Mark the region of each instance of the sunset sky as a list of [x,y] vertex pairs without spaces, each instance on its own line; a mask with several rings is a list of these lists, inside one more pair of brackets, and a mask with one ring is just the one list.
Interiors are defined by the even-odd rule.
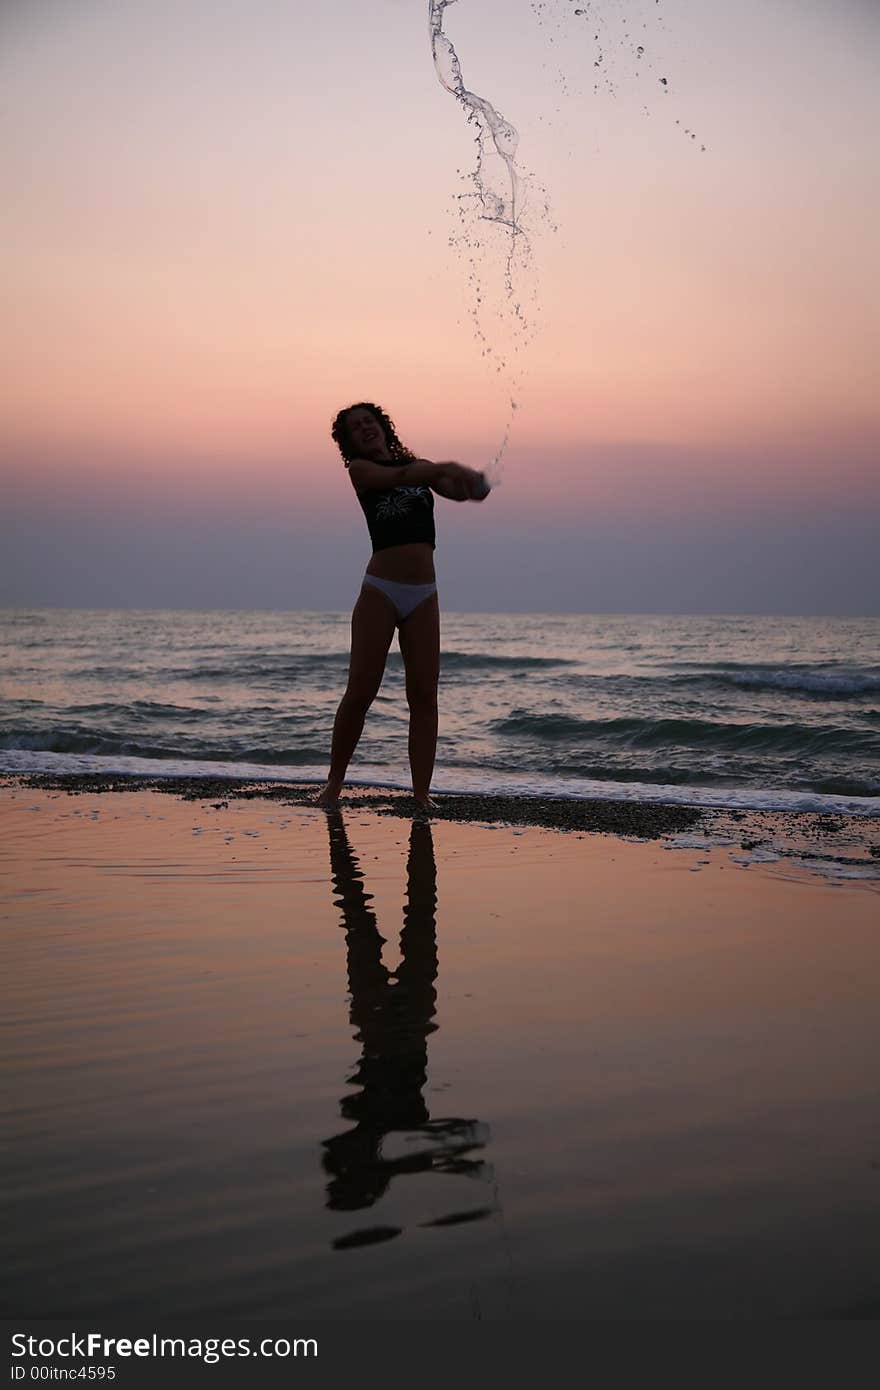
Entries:
[[[381,402],[418,455],[487,466],[500,445],[511,387],[488,367],[471,324],[466,253],[450,243],[464,174],[474,166],[473,130],[432,69],[425,0],[7,0],[0,13],[4,233],[0,453],[6,518],[0,605],[349,609],[369,552],[366,527],[328,431],[339,406],[366,398]],[[483,0],[458,0],[445,14],[466,82],[518,128],[532,260],[520,270],[533,339],[520,353],[524,374],[501,484],[483,506],[437,502],[439,584],[446,608],[548,611],[874,613],[880,611],[876,538],[880,521],[880,318],[879,7],[874,0],[583,0]],[[483,223],[484,303],[502,304],[505,232]]]

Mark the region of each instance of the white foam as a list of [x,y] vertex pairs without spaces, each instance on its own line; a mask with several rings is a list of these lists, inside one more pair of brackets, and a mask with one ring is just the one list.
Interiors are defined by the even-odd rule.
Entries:
[[675,834],[664,838],[663,848],[668,850],[687,848],[695,848],[703,850],[711,848],[729,846],[735,843],[733,839],[722,836],[708,836],[700,834],[686,833]]
[[880,863],[873,863],[869,861],[857,865],[840,863],[832,861],[820,861],[804,857],[795,861],[801,866],[808,869],[814,873],[835,882],[858,880],[880,880]]
[[779,861],[780,855],[770,850],[764,849],[756,849],[747,853],[737,854],[732,854],[728,857],[734,862],[743,865],[748,865],[754,863],[771,863]]
[[777,688],[781,690],[831,696],[880,693],[880,677],[868,673],[844,674],[817,672],[808,673],[781,669],[773,670],[758,667],[749,671],[717,673],[709,670],[706,676],[718,679],[723,683],[745,688]]

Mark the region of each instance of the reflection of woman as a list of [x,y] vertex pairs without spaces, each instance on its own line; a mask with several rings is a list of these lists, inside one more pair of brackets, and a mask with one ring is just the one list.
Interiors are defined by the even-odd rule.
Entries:
[[381,684],[388,650],[397,626],[406,675],[406,692],[409,709],[409,754],[414,796],[421,808],[430,808],[429,792],[437,741],[437,688],[439,676],[439,611],[433,559],[435,539],[432,492],[456,500],[482,500],[490,490],[482,474],[454,462],[434,463],[416,458],[399,440],[391,420],[380,407],[365,402],[340,411],[331,428],[367,520],[373,551],[352,617],[351,655],[347,687],[335,718],[328,780],[317,801],[326,807],[336,804],[350,760],[362,733],[366,714]]
[[[427,1073],[427,1036],[435,1030],[437,958],[436,943],[436,873],[430,824],[414,820],[410,836],[406,906],[400,942],[402,960],[396,972],[389,972],[380,959],[383,941],[339,810],[328,814],[331,872],[346,938],[351,1020],[363,1052],[348,1083],[360,1089],[342,1098],[341,1111],[354,1127],[324,1142],[324,1168],[329,1176],[326,1205],[335,1210],[352,1210],[370,1207],[382,1197],[394,1177],[405,1173],[442,1172],[487,1177],[487,1164],[467,1155],[482,1147],[481,1126],[471,1120],[448,1118],[432,1120],[422,1093]],[[425,1141],[412,1143],[403,1157],[384,1157],[382,1140],[395,1132]],[[387,1228],[385,1236],[397,1234],[396,1228]]]

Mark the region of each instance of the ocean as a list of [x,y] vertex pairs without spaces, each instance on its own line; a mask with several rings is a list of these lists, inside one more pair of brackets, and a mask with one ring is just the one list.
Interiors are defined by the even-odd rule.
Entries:
[[[880,617],[626,616],[444,613],[442,617],[441,717],[434,790],[678,801],[711,805],[880,814]],[[349,613],[8,609],[0,612],[0,771],[134,773],[321,781],[326,776],[332,721],[347,678]],[[408,786],[406,705],[401,657],[395,642],[348,779],[358,785]]]

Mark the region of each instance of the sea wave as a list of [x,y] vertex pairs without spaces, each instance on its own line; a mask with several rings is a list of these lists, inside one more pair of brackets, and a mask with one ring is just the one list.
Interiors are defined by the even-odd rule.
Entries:
[[[341,652],[290,655],[253,659],[232,659],[223,666],[214,664],[171,667],[161,671],[162,678],[168,680],[271,680],[280,677],[294,678],[347,669],[351,653]],[[516,656],[483,652],[452,651],[443,651],[441,661],[443,671],[495,669],[509,670],[526,669],[549,669],[578,664],[568,658],[530,655]],[[391,651],[388,658],[392,667],[401,660],[398,652]]]
[[782,663],[725,661],[668,661],[667,670],[687,672],[683,675],[659,675],[650,679],[666,680],[673,684],[688,684],[712,681],[722,685],[810,694],[831,698],[880,693],[880,664],[865,665],[834,659],[822,662],[786,662]]
[[475,652],[443,651],[441,659],[442,668],[498,668],[509,669],[532,668],[547,668],[578,665],[575,660],[559,656],[508,655],[483,652]]
[[763,666],[755,665],[729,669],[705,667],[683,673],[658,672],[654,674],[632,673],[572,674],[566,678],[566,684],[577,689],[618,690],[622,693],[634,689],[644,692],[684,690],[711,692],[734,689],[762,691],[779,694],[835,701],[859,699],[868,696],[880,695],[880,670],[873,668],[854,668],[834,672],[812,669],[793,669],[787,666]]
[[795,723],[780,724],[742,723],[680,718],[652,719],[629,717],[606,719],[584,719],[560,713],[543,713],[517,709],[506,717],[493,721],[490,727],[494,733],[545,741],[594,742],[627,746],[658,747],[671,744],[704,750],[743,751],[811,756],[830,753],[846,753],[880,760],[880,737],[870,732],[830,726],[814,726]]
[[207,718],[212,719],[216,718],[214,711],[148,700],[135,700],[129,703],[115,702],[98,702],[66,706],[65,715],[100,714],[118,718],[131,718],[135,720],[170,719],[180,722],[196,722]]
[[224,747],[194,738],[178,738],[173,746],[150,740],[144,740],[81,727],[69,727],[55,730],[20,728],[0,732],[0,751],[90,755],[105,758],[124,757],[163,761],[178,761],[182,758],[238,763],[243,762],[272,766],[303,766],[326,760],[327,749],[323,747],[254,746],[233,741]]
[[823,795],[866,798],[880,798],[880,778],[874,777],[861,778],[846,776],[831,776],[812,779],[795,779],[794,786],[802,786]]
[[796,671],[786,668],[753,668],[716,675],[715,679],[719,684],[749,689],[779,691],[822,697],[826,699],[843,699],[867,694],[871,695],[880,693],[880,675],[866,672],[836,673],[818,671]]
[[351,655],[347,652],[301,655],[281,654],[276,657],[240,658],[232,657],[221,665],[214,664],[177,666],[157,669],[156,676],[162,680],[183,682],[214,681],[224,682],[294,680],[320,675],[327,671],[345,671]]

